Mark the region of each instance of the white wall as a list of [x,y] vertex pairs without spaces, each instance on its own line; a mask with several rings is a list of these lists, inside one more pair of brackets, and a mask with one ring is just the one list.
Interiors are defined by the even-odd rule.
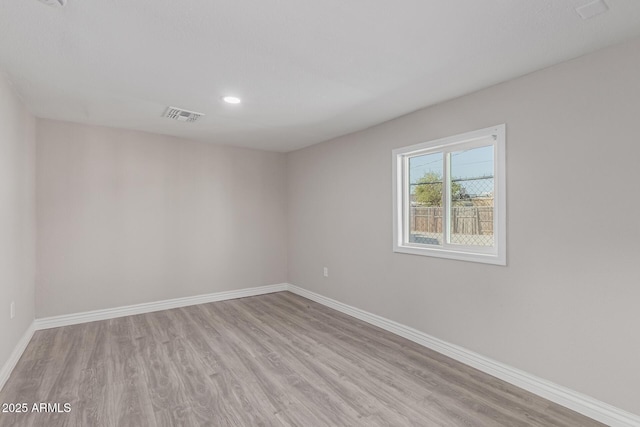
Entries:
[[[638,135],[640,100],[640,38],[633,41],[438,105],[351,135],[288,154],[289,278],[291,283],[385,317],[630,411],[639,415],[640,308],[640,188],[640,141]],[[507,123],[508,267],[504,267],[392,253],[391,149],[494,125]],[[329,268],[329,278],[322,277],[323,265]]]
[[[4,366],[22,336],[34,320],[35,243],[35,120],[28,112],[14,93],[7,79],[0,72],[0,367]],[[16,316],[11,320],[9,309],[11,301],[15,302]]]
[[287,278],[286,249],[285,154],[226,147],[140,132],[44,120],[37,120],[37,183],[38,267],[36,311],[37,318],[285,282]]

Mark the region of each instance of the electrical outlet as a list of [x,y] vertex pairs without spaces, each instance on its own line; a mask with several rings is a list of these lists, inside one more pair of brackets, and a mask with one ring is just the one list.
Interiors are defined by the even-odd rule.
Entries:
[[323,272],[324,277],[328,277],[328,268],[326,267],[324,267]]
[[10,317],[12,320],[15,316],[15,302],[12,301],[10,305]]

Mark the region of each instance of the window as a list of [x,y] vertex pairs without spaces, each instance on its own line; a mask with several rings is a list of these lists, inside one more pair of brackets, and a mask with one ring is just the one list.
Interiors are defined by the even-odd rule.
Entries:
[[502,265],[506,265],[505,124],[489,128],[393,150],[394,208],[394,251],[406,253]]

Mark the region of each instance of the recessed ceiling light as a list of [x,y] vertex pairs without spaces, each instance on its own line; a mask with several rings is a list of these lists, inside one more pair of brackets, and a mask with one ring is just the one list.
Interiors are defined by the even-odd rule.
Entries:
[[241,103],[241,99],[237,97],[233,96],[225,96],[222,98],[224,102],[231,104],[237,104]]

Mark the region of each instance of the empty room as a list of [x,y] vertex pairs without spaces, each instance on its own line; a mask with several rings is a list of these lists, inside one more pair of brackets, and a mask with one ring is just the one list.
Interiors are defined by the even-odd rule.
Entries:
[[0,0],[0,426],[606,426],[640,427],[640,200],[640,4],[637,0],[433,0],[420,1]]

